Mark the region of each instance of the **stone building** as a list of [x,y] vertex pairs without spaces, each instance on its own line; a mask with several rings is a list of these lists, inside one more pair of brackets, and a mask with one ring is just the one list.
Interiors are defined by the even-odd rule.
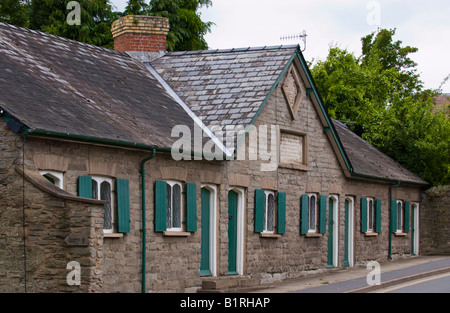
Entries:
[[117,52],[6,24],[0,24],[0,261],[0,290],[11,292],[189,292],[238,287],[252,287],[265,282],[296,277],[311,272],[355,266],[373,260],[406,257],[419,253],[419,214],[421,189],[428,184],[354,134],[342,123],[330,118],[298,46],[287,46],[167,53],[162,50],[168,29],[168,20],[149,16],[126,16],[113,24]]

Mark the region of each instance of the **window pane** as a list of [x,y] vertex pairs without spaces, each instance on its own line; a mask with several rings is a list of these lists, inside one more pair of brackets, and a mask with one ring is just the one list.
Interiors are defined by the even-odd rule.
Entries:
[[268,196],[267,215],[267,231],[273,231],[274,229],[274,196],[273,194],[269,194]]
[[181,187],[178,183],[173,186],[173,204],[172,213],[173,217],[172,221],[172,227],[175,228],[181,228]]
[[316,228],[316,196],[314,195],[312,195],[309,200],[310,200],[309,205],[309,230],[315,230]]
[[96,180],[92,179],[92,199],[97,199],[97,200],[99,199],[98,190],[98,184]]
[[[100,199],[108,201],[108,202],[104,207],[105,212],[104,217],[104,223],[103,228],[106,229],[112,229],[112,220],[111,199],[111,187],[109,183],[105,181],[100,184]],[[95,182],[94,180],[93,183]]]
[[43,175],[47,180],[51,182],[51,183],[56,185],[55,179],[52,175],[48,174],[44,174],[46,175]]
[[369,200],[368,203],[368,230],[373,230],[373,200]]
[[167,228],[172,228],[172,186],[171,186],[167,184],[167,213],[166,224]]
[[402,221],[403,217],[402,212],[402,204],[403,203],[399,202],[397,204],[397,230],[402,230]]

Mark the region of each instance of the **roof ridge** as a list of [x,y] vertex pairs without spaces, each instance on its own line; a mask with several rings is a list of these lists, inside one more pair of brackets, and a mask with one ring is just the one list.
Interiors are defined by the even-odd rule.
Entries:
[[187,51],[182,51],[168,52],[163,56],[175,56],[188,55],[205,54],[228,53],[238,52],[259,51],[267,50],[288,49],[295,49],[300,45],[277,45],[273,46],[269,46],[245,47],[238,48],[218,49],[201,50]]
[[51,34],[41,31],[15,25],[2,22],[0,22],[0,27],[6,27],[4,28],[14,29],[39,35],[43,36],[48,37],[62,41],[69,42],[91,48],[106,52],[118,54],[126,55],[129,56],[125,53],[124,53],[111,49],[93,45],[72,39],[67,38],[62,36]]

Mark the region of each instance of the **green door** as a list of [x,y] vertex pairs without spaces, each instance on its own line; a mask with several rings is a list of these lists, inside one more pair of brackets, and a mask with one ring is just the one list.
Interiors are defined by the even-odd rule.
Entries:
[[212,275],[210,268],[210,191],[203,187],[201,190],[201,255],[200,276],[208,276]]
[[350,214],[349,209],[349,201],[347,200],[345,200],[345,230],[344,249],[344,267],[348,267],[350,266],[349,259],[349,233],[349,218]]
[[333,248],[334,221],[333,202],[332,198],[329,198],[329,215],[328,236],[328,267],[332,267],[334,266],[333,261],[333,256],[334,246]]
[[228,196],[228,241],[228,247],[229,251],[228,260],[228,275],[238,275],[237,268],[237,216],[238,194],[233,191],[229,191]]

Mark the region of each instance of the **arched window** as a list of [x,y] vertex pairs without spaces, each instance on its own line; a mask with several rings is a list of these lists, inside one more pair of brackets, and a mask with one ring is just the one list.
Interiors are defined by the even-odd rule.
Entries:
[[63,187],[63,174],[62,172],[46,170],[43,170],[39,171],[41,175],[47,179],[49,181],[56,186],[61,189],[65,189]]
[[317,228],[317,208],[316,210],[317,204],[317,196],[314,194],[309,194],[308,197],[309,202],[308,205],[309,209],[308,213],[309,219],[309,225],[308,232],[316,232]]
[[183,203],[182,205],[182,186],[180,182],[171,181],[167,181],[167,226],[167,230],[178,231],[182,230]]

